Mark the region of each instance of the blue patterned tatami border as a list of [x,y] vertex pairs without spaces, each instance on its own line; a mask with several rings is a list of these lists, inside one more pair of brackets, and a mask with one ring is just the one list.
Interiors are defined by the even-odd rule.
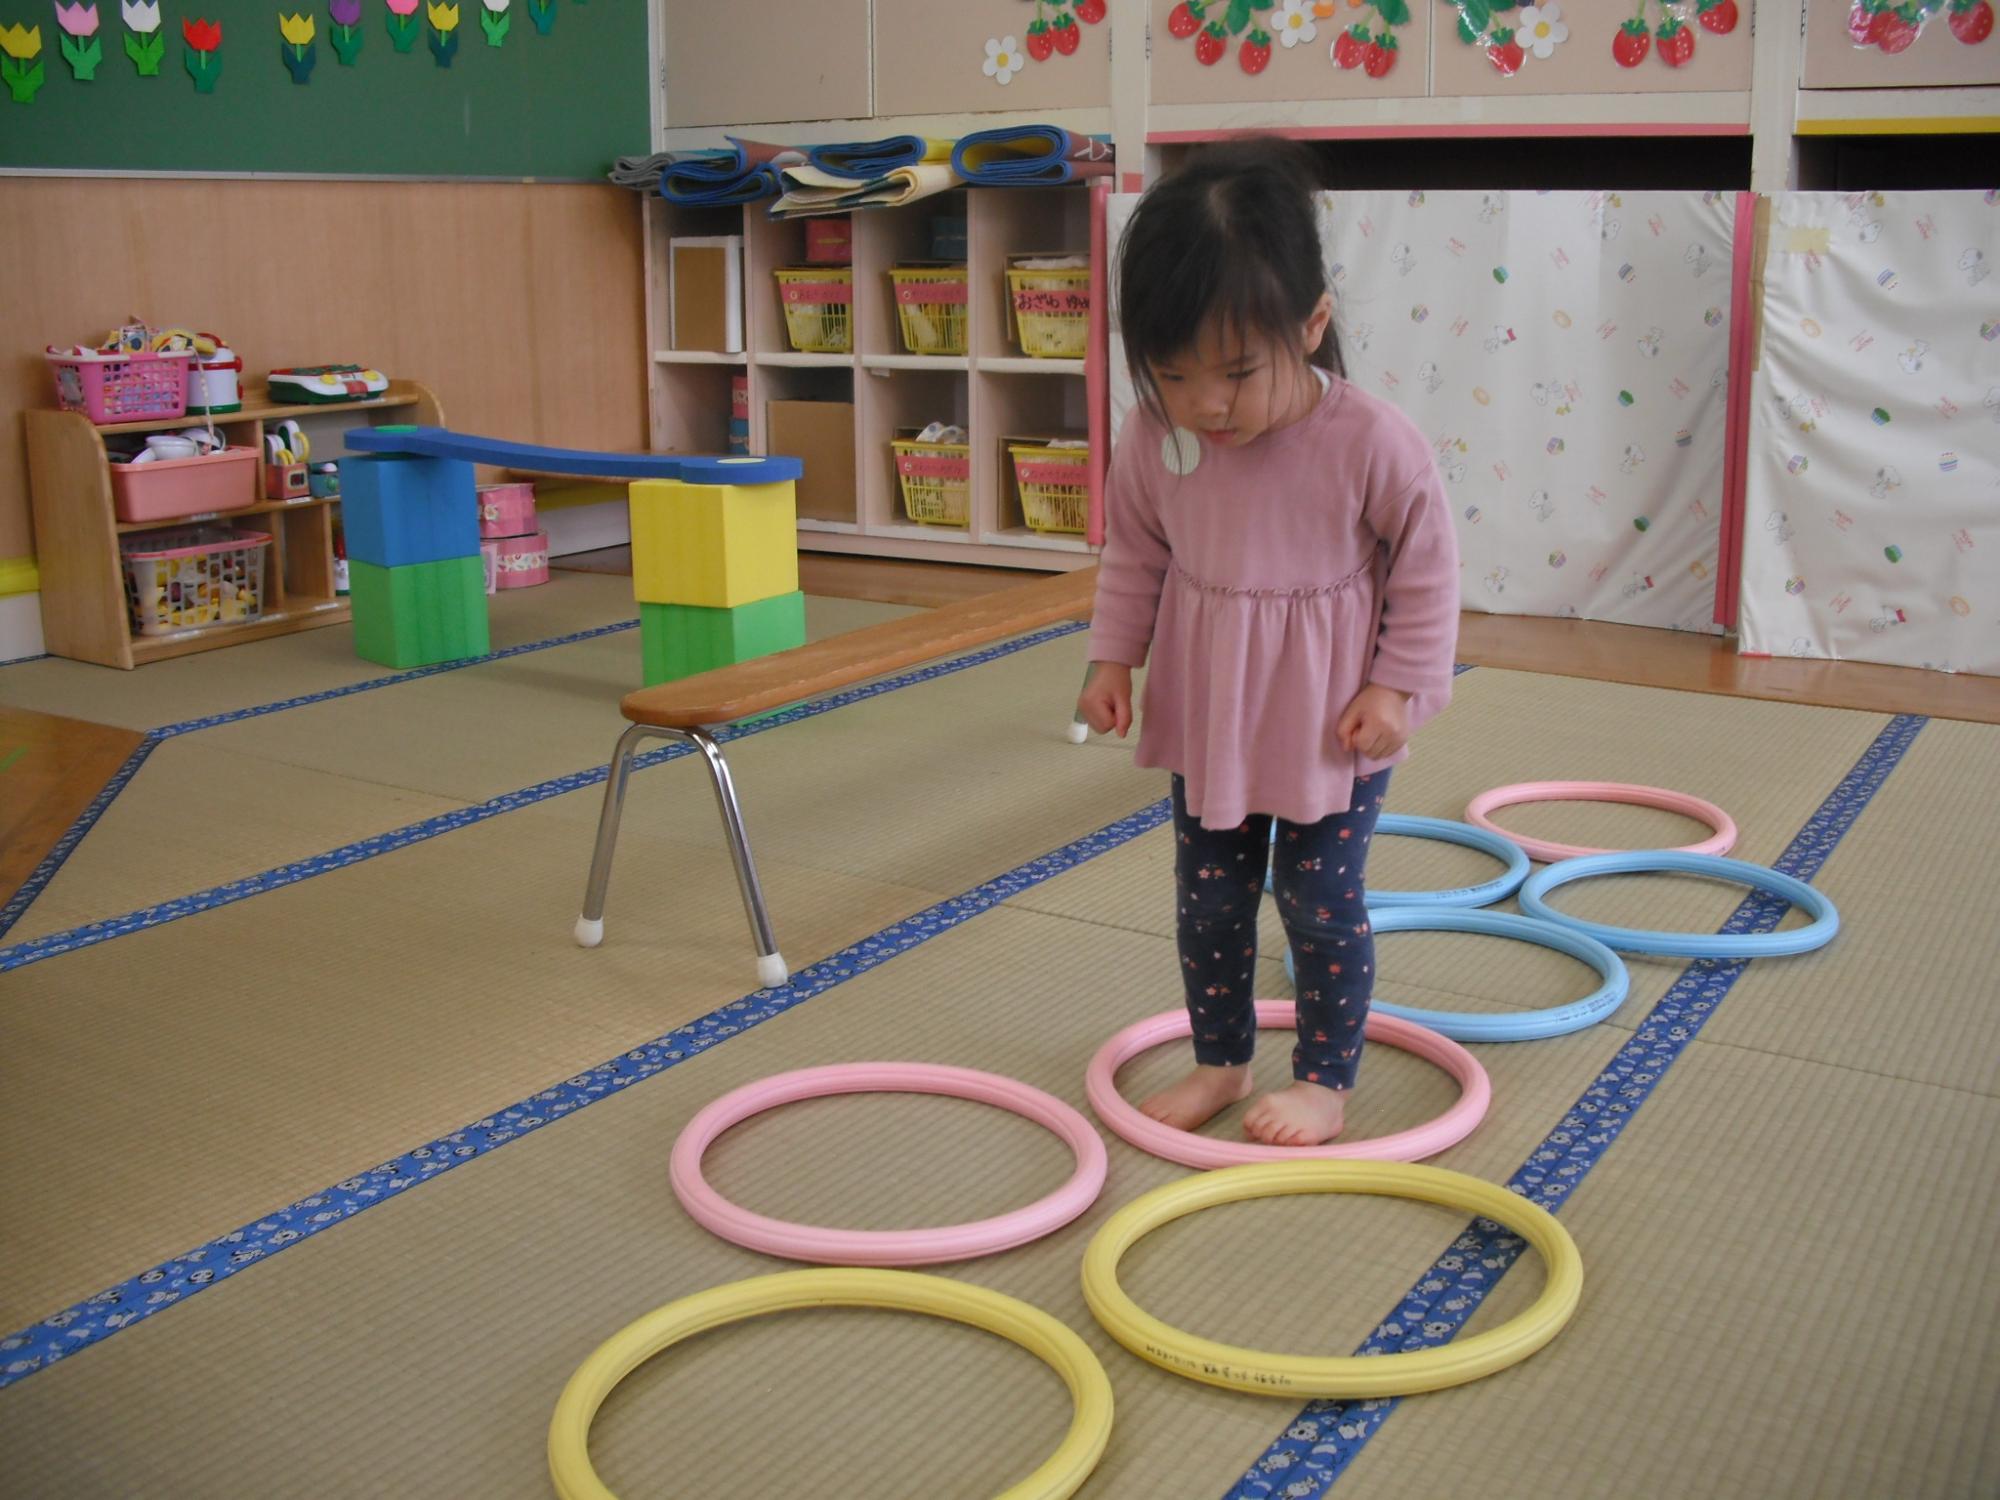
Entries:
[[163,726],[150,732],[154,737],[165,739],[275,713],[363,693],[636,629],[640,621],[634,619],[513,646],[475,657],[419,667],[331,689]]
[[[134,912],[0,948],[0,973],[275,890],[426,840],[559,795],[602,783],[609,767],[602,765],[515,791],[241,879]],[[717,733],[716,739],[726,743],[980,665],[1088,628],[1075,622],[1056,625],[988,648],[805,703]],[[635,757],[635,771],[692,753],[690,746],[676,745]],[[82,833],[74,828],[65,841],[71,849]],[[105,805],[116,792],[109,787],[101,799]]]
[[[1749,960],[1697,960],[1681,974],[1597,1078],[1505,1186],[1554,1213],[1604,1155],[1748,967]],[[1448,1343],[1525,1249],[1520,1238],[1480,1218],[1455,1240],[1356,1352],[1365,1356],[1407,1352]],[[1397,1398],[1356,1402],[1328,1400],[1311,1402],[1227,1493],[1227,1500],[1308,1500],[1325,1494],[1401,1401]],[[1810,882],[1929,720],[1904,714],[1891,720],[1779,857],[1776,870]],[[1773,931],[1790,907],[1780,898],[1753,890],[1719,930],[1733,934]]]
[[1042,883],[1164,824],[1170,807],[1163,799],[1085,837],[905,919],[798,973],[782,988],[754,992],[683,1026],[375,1168],[320,1191],[0,1339],[0,1389],[13,1384],[373,1206],[680,1063],[869,971]]

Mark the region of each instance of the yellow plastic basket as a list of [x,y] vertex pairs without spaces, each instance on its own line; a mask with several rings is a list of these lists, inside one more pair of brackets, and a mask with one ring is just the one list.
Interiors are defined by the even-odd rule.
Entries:
[[890,270],[904,346],[909,353],[924,355],[963,355],[968,351],[967,326],[968,279],[965,266],[897,267]]
[[1027,527],[1039,533],[1083,534],[1089,519],[1088,445],[1056,446],[1033,444],[1009,444]]
[[1087,356],[1090,304],[1090,271],[1088,267],[1061,269],[1010,269],[1006,272],[1020,346],[1025,354],[1036,357],[1081,359]]
[[818,266],[802,268],[776,268],[773,273],[785,315],[788,336],[795,351],[811,353],[851,353],[853,346],[852,304],[853,292],[851,267]]
[[899,439],[891,442],[905,510],[910,520],[919,524],[964,528],[969,525],[970,445],[920,442],[912,439]]

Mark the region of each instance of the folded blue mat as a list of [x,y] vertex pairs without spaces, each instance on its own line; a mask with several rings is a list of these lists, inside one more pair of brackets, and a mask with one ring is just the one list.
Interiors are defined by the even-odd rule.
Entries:
[[1067,183],[1078,179],[1110,174],[1112,167],[1112,148],[1108,139],[1072,133],[1057,126],[1031,125],[977,132],[959,140],[951,157],[953,167],[970,185],[1011,186]]
[[912,135],[900,135],[874,141],[830,144],[807,149],[807,161],[824,172],[863,181],[872,181],[899,167],[910,166],[929,160],[942,161],[948,159],[952,143],[946,140],[928,139]]

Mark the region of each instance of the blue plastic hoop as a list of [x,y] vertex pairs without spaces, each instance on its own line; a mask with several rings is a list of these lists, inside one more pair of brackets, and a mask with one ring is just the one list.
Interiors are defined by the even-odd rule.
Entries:
[[[1469,908],[1486,906],[1512,896],[1527,878],[1531,867],[1528,854],[1510,839],[1467,823],[1430,817],[1384,814],[1377,820],[1376,833],[1434,839],[1478,850],[1504,862],[1503,873],[1481,885],[1430,891],[1368,891],[1367,902],[1370,909],[1398,907]],[[1267,890],[1272,886],[1272,875],[1267,871]],[[1277,822],[1273,822],[1273,840],[1275,845]]]
[[[1555,923],[1512,914],[1452,908],[1371,908],[1370,922],[1376,934],[1397,931],[1453,931],[1500,937],[1537,944],[1579,959],[1596,970],[1604,982],[1594,993],[1580,1000],[1540,1010],[1521,1013],[1484,1014],[1426,1010],[1375,1000],[1371,1009],[1422,1025],[1456,1041],[1499,1042],[1539,1040],[1581,1030],[1611,1015],[1623,1002],[1629,991],[1629,974],[1623,961],[1604,943]],[[1294,958],[1288,946],[1283,960],[1296,988]]]
[[[1623,951],[1651,955],[1698,958],[1740,958],[1795,955],[1827,945],[1837,932],[1840,918],[1828,897],[1804,882],[1767,867],[1734,859],[1669,851],[1634,851],[1590,856],[1557,862],[1536,874],[1520,892],[1520,906],[1531,915],[1558,924]],[[1814,919],[1807,927],[1764,933],[1685,933],[1624,928],[1584,921],[1549,907],[1545,896],[1557,886],[1603,874],[1674,872],[1697,874],[1748,885],[1784,899]]]

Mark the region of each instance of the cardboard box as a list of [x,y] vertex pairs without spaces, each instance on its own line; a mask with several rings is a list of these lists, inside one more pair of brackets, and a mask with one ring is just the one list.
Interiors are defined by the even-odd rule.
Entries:
[[736,353],[744,350],[742,277],[743,241],[741,236],[673,238],[669,243],[669,347],[678,350],[701,350]]
[[806,518],[853,523],[857,520],[855,476],[854,406],[848,402],[789,400],[767,401],[766,454],[801,458],[805,471],[796,486],[798,515]]
[[851,223],[847,217],[823,217],[806,219],[806,263],[811,265],[828,264],[851,264]]

